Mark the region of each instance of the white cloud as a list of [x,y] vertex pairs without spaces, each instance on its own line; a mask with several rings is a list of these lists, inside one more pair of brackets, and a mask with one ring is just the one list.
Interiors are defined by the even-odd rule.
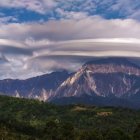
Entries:
[[18,20],[16,17],[12,16],[3,16],[1,17],[0,18],[0,23],[6,23],[13,22],[17,22]]
[[0,45],[3,46],[8,46],[21,47],[21,48],[25,46],[21,43],[23,42],[19,42],[17,39],[16,41],[8,39],[0,39]]
[[[101,0],[103,1],[95,0],[51,0],[1,0],[0,3],[0,7],[9,8],[15,8],[19,9],[23,8],[29,10],[45,15],[47,13],[51,13],[51,18],[56,18],[56,15],[62,14],[62,18],[66,17],[72,17],[72,18],[76,16],[76,18],[80,16],[82,16],[78,14],[84,13],[85,15],[85,13],[89,15],[99,15],[105,17],[112,15],[111,18],[115,18],[112,16],[121,17],[127,18],[129,17],[134,18],[132,17],[139,19],[139,17],[137,16],[130,16],[132,15],[136,15],[136,13],[138,13],[140,5],[140,1],[138,0]],[[54,13],[55,11],[55,15]]]
[[53,41],[60,41],[78,39],[84,39],[105,38],[140,38],[140,23],[137,21],[130,19],[123,20],[119,19],[109,20],[104,19],[98,16],[94,16],[90,17],[87,16],[86,18],[82,19],[71,19],[65,20],[65,19],[57,21],[58,20],[52,20],[47,22],[41,23],[16,23],[10,24],[4,25],[6,24],[1,24],[0,32],[0,36],[1,38],[5,38],[19,40],[24,40],[30,38],[32,38],[36,40],[40,40],[45,39]]
[[0,3],[0,7],[16,8],[25,8],[25,9],[37,12],[43,14],[48,10],[51,9],[56,6],[56,4],[55,0],[30,0],[32,1],[28,0],[1,0]]
[[76,12],[70,11],[66,11],[60,8],[58,8],[55,10],[57,13],[61,18],[62,20],[62,18],[65,19],[77,19],[77,20],[86,18],[88,14],[85,12]]

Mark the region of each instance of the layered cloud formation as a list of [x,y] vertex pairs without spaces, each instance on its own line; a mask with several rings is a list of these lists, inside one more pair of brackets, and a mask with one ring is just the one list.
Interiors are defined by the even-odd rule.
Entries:
[[1,67],[0,72],[0,79],[11,78],[19,78],[23,79],[34,76],[50,72],[55,70],[66,69],[70,71],[73,71],[77,69],[85,62],[95,57],[113,56],[134,57],[140,57],[140,21],[139,23],[140,3],[138,0],[105,0],[101,1],[97,0],[52,0],[33,0],[35,1],[23,0],[19,1],[15,0],[1,0],[0,3],[1,10],[0,11],[0,63]]

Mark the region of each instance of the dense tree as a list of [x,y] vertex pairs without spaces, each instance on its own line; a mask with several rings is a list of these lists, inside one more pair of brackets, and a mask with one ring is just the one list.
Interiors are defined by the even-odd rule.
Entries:
[[132,140],[132,138],[127,134],[121,130],[119,129],[112,129],[114,130],[109,130],[105,137],[105,140]]
[[103,139],[102,135],[97,131],[95,130],[85,131],[86,130],[82,131],[81,130],[78,140],[103,140]]
[[59,127],[56,121],[50,120],[46,123],[46,125],[44,131],[44,135],[43,139],[46,140],[46,139],[49,140],[60,140],[59,133]]
[[140,119],[140,111],[123,108],[103,107],[96,107],[81,105],[76,105],[58,106],[41,102],[34,100],[19,99],[10,97],[0,96],[0,139],[7,140],[66,140],[130,140],[134,138],[133,140],[140,140],[140,123],[139,125]]
[[66,140],[70,140],[75,139],[75,133],[74,126],[70,123],[66,122],[68,123],[62,123],[61,127],[60,128],[60,133],[61,133],[63,138],[61,139]]
[[138,124],[135,131],[134,132],[134,140],[140,140],[140,124]]

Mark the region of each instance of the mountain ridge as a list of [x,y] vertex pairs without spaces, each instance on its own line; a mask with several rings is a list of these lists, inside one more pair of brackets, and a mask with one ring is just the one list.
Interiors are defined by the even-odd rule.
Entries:
[[[122,105],[119,100],[123,100],[126,105],[132,104],[132,106],[138,106],[140,109],[140,103],[139,105],[140,99],[140,67],[134,64],[125,58],[103,58],[99,59],[85,63],[79,70],[73,73],[68,73],[67,71],[55,72],[41,76],[35,77],[29,79],[23,80],[14,80],[16,81],[10,80],[0,80],[0,92],[4,93],[11,96],[29,98],[33,98],[49,102],[56,102],[56,103],[65,98],[65,101],[62,101],[63,103],[70,99],[67,98],[75,99],[74,101],[82,100],[82,103],[87,103],[94,104],[98,103],[94,100],[96,99],[101,103],[99,104],[107,105],[111,97],[113,101],[109,105],[114,105],[113,102],[114,100],[114,103],[118,101],[117,105]],[[83,97],[85,97],[85,102]],[[71,103],[73,102],[71,99]],[[103,103],[100,102],[103,101]],[[11,82],[12,81],[12,85]]]
[[[106,59],[95,60],[87,63],[73,75],[63,82],[57,89],[54,98],[53,96],[53,100],[59,100],[63,98],[78,98],[79,96],[79,101],[82,96],[87,95],[89,99],[90,104],[91,103],[90,98],[94,98],[99,97],[107,98],[114,97],[114,103],[116,99],[121,99],[126,100],[123,102],[131,102],[130,97],[136,95],[134,96],[139,96],[140,92],[140,68],[134,64],[133,64],[125,59],[121,59],[115,58],[111,59],[108,58]],[[134,100],[133,102],[132,100],[133,104],[135,104]],[[93,104],[96,103],[94,100]],[[103,104],[106,105],[105,101]],[[136,103],[136,104],[140,106],[140,105]],[[83,102],[84,104],[84,99]]]
[[40,76],[35,77],[23,80],[13,79],[15,80],[11,79],[0,80],[0,92],[4,94],[4,95],[8,95],[16,97],[30,98],[34,98],[45,101],[50,95],[57,87],[60,83],[64,81],[65,79],[71,75],[66,71],[61,71],[59,72],[53,72],[49,74],[45,74]]

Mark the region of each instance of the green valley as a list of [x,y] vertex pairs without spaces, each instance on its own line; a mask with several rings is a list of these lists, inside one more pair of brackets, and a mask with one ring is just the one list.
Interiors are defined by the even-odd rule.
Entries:
[[0,140],[140,140],[140,110],[134,110],[126,108],[116,107],[102,107],[82,105],[77,104],[64,106],[60,106],[43,102],[36,100],[21,99],[10,97],[4,96],[0,96]]

